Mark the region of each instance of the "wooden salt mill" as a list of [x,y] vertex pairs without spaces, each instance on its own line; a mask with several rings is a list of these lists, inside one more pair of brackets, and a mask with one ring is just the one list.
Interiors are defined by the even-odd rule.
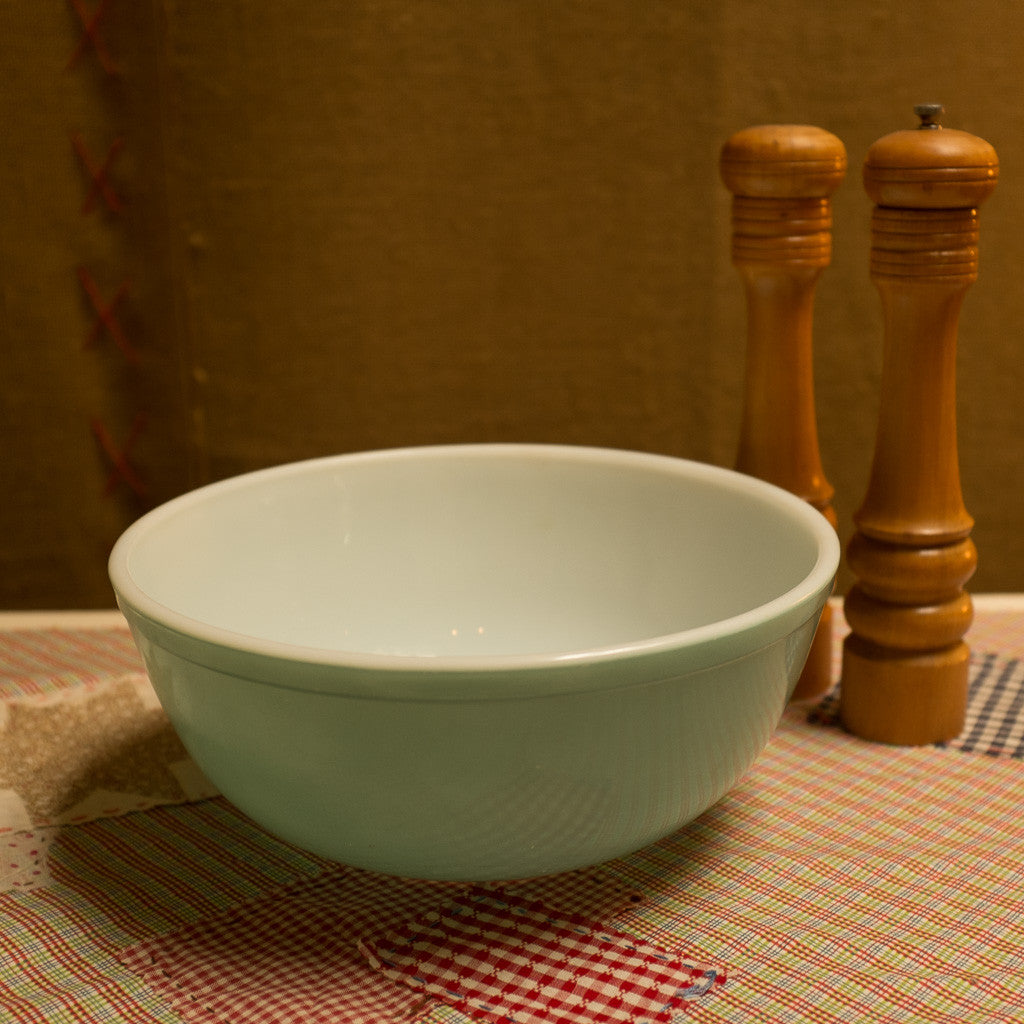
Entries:
[[[744,283],[747,307],[746,367],[741,431],[736,469],[787,489],[810,502],[836,527],[836,517],[831,503],[834,492],[823,471],[819,450],[813,381],[812,333],[814,293],[818,277],[831,260],[831,195],[844,178],[847,166],[845,147],[837,137],[818,127],[799,125],[769,125],[746,128],[729,137],[721,151],[719,172],[732,195],[732,259]],[[832,684],[831,609],[827,606],[793,698],[808,699],[826,691]]]
[[840,712],[844,725],[866,739],[905,745],[949,741],[962,730],[967,698],[969,650],[963,639],[973,617],[972,601],[963,587],[975,570],[977,553],[970,535],[973,523],[962,502],[957,449],[955,376],[958,317],[965,294],[977,277],[978,205],[994,190],[998,176],[997,154],[987,142],[970,134],[940,127],[941,106],[930,104],[914,108],[922,122],[916,130],[897,131],[878,140],[869,150],[864,169],[865,189],[873,201],[871,271],[883,304],[885,342],[878,431],[869,485],[847,553],[848,565],[858,579],[845,600],[845,614],[853,631],[844,644]]

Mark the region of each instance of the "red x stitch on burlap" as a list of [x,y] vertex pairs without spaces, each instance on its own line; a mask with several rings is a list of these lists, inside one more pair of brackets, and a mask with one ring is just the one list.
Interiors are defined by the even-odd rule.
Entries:
[[88,298],[96,317],[91,331],[85,343],[85,347],[91,347],[97,343],[102,333],[107,332],[129,362],[135,363],[139,362],[139,354],[129,341],[122,328],[117,315],[117,308],[128,294],[128,282],[124,280],[112,299],[108,303],[103,299],[95,280],[86,268],[79,266],[77,273],[80,283]]
[[102,165],[98,167],[93,163],[91,156],[80,134],[74,133],[72,137],[72,145],[90,179],[90,187],[81,211],[84,214],[91,212],[96,206],[97,199],[101,197],[111,213],[120,213],[124,207],[124,202],[115,190],[108,177],[112,163],[125,145],[124,139],[119,137],[112,144]]
[[68,70],[75,65],[78,59],[87,49],[91,47],[105,73],[109,75],[116,74],[116,68],[100,33],[100,24],[107,12],[111,0],[100,0],[91,14],[86,8],[83,0],[69,0],[79,19],[83,31],[80,39],[66,66]]
[[129,457],[133,446],[145,428],[145,416],[140,413],[135,417],[128,436],[123,445],[118,446],[100,419],[95,416],[89,424],[99,444],[111,463],[111,469],[104,485],[104,494],[109,496],[120,482],[124,482],[140,499],[148,496],[148,488],[131,462]]

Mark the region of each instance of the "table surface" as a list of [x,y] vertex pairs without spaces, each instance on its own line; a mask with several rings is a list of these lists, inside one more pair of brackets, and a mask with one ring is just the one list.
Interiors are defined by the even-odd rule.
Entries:
[[958,740],[943,747],[899,748],[867,743],[847,734],[834,722],[834,698],[788,708],[770,744],[747,775],[717,805],[679,832],[622,860],[548,879],[478,887],[399,880],[347,868],[303,852],[265,833],[222,798],[190,761],[156,701],[118,613],[0,613],[0,1021],[308,1024],[312,1022],[559,1022],[626,1021],[1019,1021],[1024,1018],[1024,595],[980,595],[971,632],[972,682],[969,722]]

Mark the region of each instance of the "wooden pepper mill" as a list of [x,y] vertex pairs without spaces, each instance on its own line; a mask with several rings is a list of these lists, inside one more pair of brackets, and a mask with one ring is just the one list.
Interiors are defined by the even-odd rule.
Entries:
[[938,126],[942,106],[931,104],[914,108],[922,122],[916,130],[897,131],[878,140],[869,150],[864,169],[865,188],[873,202],[871,272],[883,304],[885,344],[878,430],[869,485],[847,553],[847,564],[858,579],[845,600],[845,612],[852,631],[844,645],[840,708],[841,720],[850,731],[867,739],[905,745],[949,741],[962,730],[967,698],[969,650],[963,639],[973,617],[972,601],[963,587],[975,570],[977,553],[970,535],[973,523],[962,500],[956,434],[956,353],[959,312],[966,292],[977,276],[978,206],[994,189],[999,175],[996,151],[980,137]]
[[[767,125],[743,129],[726,140],[720,155],[720,174],[732,197],[732,259],[744,283],[747,307],[747,337],[743,411],[736,468],[787,489],[810,502],[836,527],[836,517],[831,504],[834,492],[823,471],[819,450],[813,380],[812,326],[815,285],[823,269],[831,262],[831,196],[845,176],[847,161],[843,142],[822,128],[800,125]],[[832,684],[831,608],[826,607],[793,699],[811,698],[825,692]]]

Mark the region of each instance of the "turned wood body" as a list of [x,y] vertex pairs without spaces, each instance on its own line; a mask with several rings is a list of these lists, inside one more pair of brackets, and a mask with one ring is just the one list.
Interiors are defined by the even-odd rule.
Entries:
[[[839,138],[817,127],[797,125],[768,125],[744,129],[727,140],[720,154],[721,178],[732,193],[732,259],[743,282],[748,313],[742,419],[736,469],[783,487],[804,498],[836,525],[832,488],[825,476],[820,457],[813,380],[813,310],[816,283],[831,259],[832,237],[831,195],[846,175],[846,152]],[[831,611],[827,607],[793,698],[806,698],[822,694],[832,683]]]
[[847,564],[858,580],[844,601],[851,634],[844,643],[840,713],[846,727],[864,738],[898,744],[920,744],[952,740],[964,726],[970,653],[963,639],[972,621],[972,604],[964,587],[976,568],[977,553],[970,535],[974,523],[962,499],[957,446],[956,371],[958,322],[963,299],[977,275],[978,206],[996,185],[998,165],[994,150],[975,136],[931,126],[932,117],[923,115],[923,127],[886,136],[870,150],[864,171],[865,187],[876,204],[872,219],[871,275],[880,295],[884,316],[884,361],[876,442],[867,494],[854,518],[856,531],[847,548]]

